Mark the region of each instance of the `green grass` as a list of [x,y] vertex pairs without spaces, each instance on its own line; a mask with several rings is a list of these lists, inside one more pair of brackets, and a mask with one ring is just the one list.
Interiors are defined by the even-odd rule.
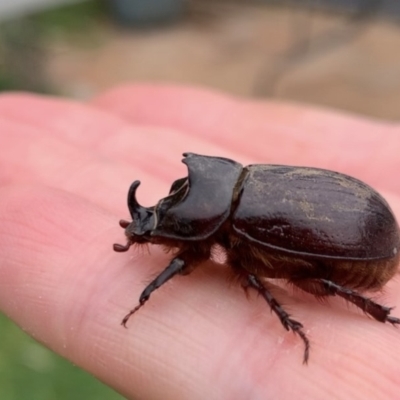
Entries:
[[79,399],[92,400],[120,400],[124,398],[97,380],[89,374],[49,350],[28,336],[7,318],[0,313],[0,400],[74,400]]

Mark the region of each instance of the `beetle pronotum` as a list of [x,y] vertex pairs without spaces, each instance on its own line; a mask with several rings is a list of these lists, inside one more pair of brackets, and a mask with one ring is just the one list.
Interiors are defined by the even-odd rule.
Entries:
[[262,295],[287,330],[291,330],[300,336],[305,345],[304,362],[308,361],[310,344],[301,324],[290,317],[271,293],[265,278],[285,279],[296,287],[319,297],[337,295],[354,304],[378,321],[400,324],[400,319],[390,315],[391,308],[383,306],[360,294],[365,291],[380,290],[395,274],[399,261],[400,238],[399,227],[387,202],[373,189],[357,179],[332,171],[314,168],[273,165],[250,165],[246,167],[230,159],[185,153],[183,161],[188,166],[188,176],[174,181],[168,195],[152,207],[143,207],[136,201],[136,190],[141,182],[133,181],[128,194],[128,206],[133,222],[121,220],[119,225],[126,230],[127,245],[114,244],[114,250],[120,252],[127,251],[133,243],[153,243],[176,249],[171,262],[144,290],[140,296],[138,305],[127,314],[121,322],[125,326],[130,316],[146,303],[151,293],[177,274],[187,274],[210,257],[212,247],[217,244],[225,250],[228,264],[240,278],[244,286],[252,288]]

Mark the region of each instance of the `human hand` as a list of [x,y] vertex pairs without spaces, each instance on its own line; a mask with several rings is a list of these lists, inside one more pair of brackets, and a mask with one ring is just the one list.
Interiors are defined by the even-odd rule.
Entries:
[[[151,300],[129,321],[127,330],[120,326],[121,319],[135,305],[146,282],[166,266],[170,257],[153,245],[149,250],[133,248],[123,254],[112,252],[112,244],[124,242],[123,230],[118,226],[118,219],[129,218],[126,203],[127,189],[134,179],[142,180],[138,195],[141,204],[151,205],[166,195],[172,181],[187,174],[179,159],[184,151],[229,157],[243,163],[269,163],[322,167],[352,175],[370,184],[383,194],[396,214],[400,216],[400,181],[396,179],[399,169],[400,127],[286,103],[244,101],[198,89],[144,85],[116,89],[86,104],[35,95],[13,94],[0,96],[0,124],[2,133],[0,214],[0,308],[33,337],[93,374],[129,398],[176,400],[180,399],[351,398],[395,399],[400,388],[398,373],[400,354],[395,350],[400,342],[399,330],[366,317],[352,307],[347,308],[339,298],[330,300],[331,305],[322,304],[310,296],[276,289],[276,296],[295,319],[301,322],[311,342],[309,366],[302,365],[303,343],[299,338],[284,330],[263,299],[251,294],[247,301],[241,287],[227,281],[228,271],[210,261],[187,277],[177,277],[152,295]],[[397,307],[392,314],[400,317],[400,282],[396,279],[388,283],[380,302]]]

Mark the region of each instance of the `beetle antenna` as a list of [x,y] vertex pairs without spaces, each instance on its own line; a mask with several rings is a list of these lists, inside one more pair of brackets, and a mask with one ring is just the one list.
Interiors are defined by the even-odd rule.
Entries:
[[128,251],[130,247],[132,244],[129,240],[126,245],[116,244],[113,245],[113,247],[114,251],[119,252],[124,252]]

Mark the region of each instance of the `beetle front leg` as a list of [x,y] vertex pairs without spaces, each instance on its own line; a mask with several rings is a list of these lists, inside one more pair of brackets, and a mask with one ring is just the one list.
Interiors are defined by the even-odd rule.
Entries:
[[249,274],[248,273],[247,278],[248,286],[253,288],[258,291],[268,303],[271,309],[279,318],[282,324],[286,330],[291,330],[300,336],[304,343],[305,347],[303,362],[305,364],[307,363],[309,356],[310,344],[306,334],[302,331],[303,325],[295,320],[291,319],[289,315],[272,295],[270,292],[255,275]]
[[140,296],[139,300],[139,304],[126,315],[122,320],[121,324],[125,327],[130,317],[144,305],[150,297],[151,293],[157,289],[173,277],[178,274],[182,273],[185,268],[185,263],[182,259],[177,257],[173,259],[167,267],[144,289]]

